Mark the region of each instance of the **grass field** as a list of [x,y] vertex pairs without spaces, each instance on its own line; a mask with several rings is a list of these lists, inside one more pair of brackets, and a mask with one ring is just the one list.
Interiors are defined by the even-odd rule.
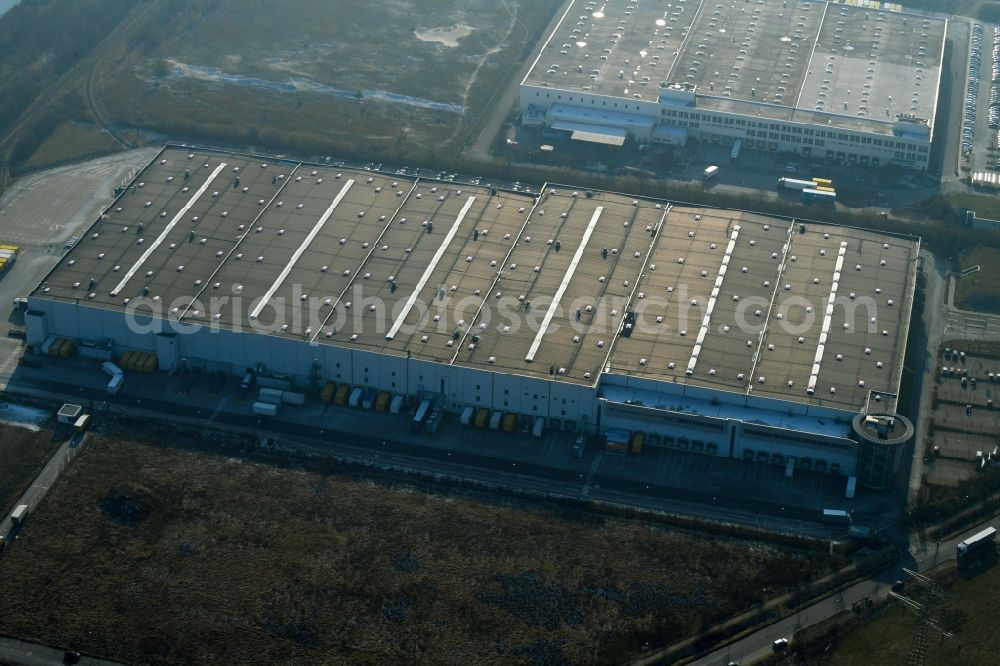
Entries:
[[822,554],[797,553],[763,543],[698,535],[508,498],[462,494],[437,495],[345,477],[327,468],[278,468],[248,459],[197,452],[193,447],[168,448],[122,439],[136,424],[124,424],[116,433],[92,438],[35,513],[15,546],[0,561],[0,633],[76,648],[132,663],[576,664],[620,662],[647,642],[653,647],[695,633],[701,626],[759,603],[763,587],[776,594],[823,573],[828,562]]
[[981,218],[1000,220],[1000,197],[990,195],[986,195],[964,192],[955,192],[947,194],[947,199],[952,207],[966,209],[975,211],[976,215]]
[[[960,579],[948,590],[947,599],[958,612],[958,621],[961,626],[956,633],[956,640],[941,642],[940,637],[933,629],[928,631],[924,664],[931,665],[962,664],[970,666],[989,666],[997,663],[997,655],[1000,650],[1000,635],[996,630],[996,609],[1000,607],[1000,565],[994,567],[971,579]],[[874,664],[902,664],[907,663],[918,621],[914,614],[896,606],[863,627],[845,635],[834,653],[832,661],[823,661],[834,666],[870,666]]]
[[53,132],[34,152],[24,165],[30,168],[52,164],[62,161],[121,150],[120,146],[99,126],[73,122],[67,122],[58,126]]
[[987,247],[977,247],[963,255],[961,261],[961,268],[964,269],[979,265],[980,271],[969,276],[958,279],[955,296],[956,305],[964,309],[1000,312],[1000,250]]
[[487,111],[487,100],[527,54],[560,0],[398,0],[382,3],[348,0],[334,4],[315,0],[287,3],[248,3],[237,0],[223,0],[210,6],[175,0],[184,9],[157,26],[142,25],[104,56],[97,89],[102,103],[115,123],[204,140],[240,142],[262,149],[295,150],[303,154],[367,154],[373,159],[419,157],[423,163],[454,154],[479,116]]
[[32,481],[61,443],[53,439],[52,431],[45,429],[35,431],[10,425],[0,424],[0,511],[8,511]]

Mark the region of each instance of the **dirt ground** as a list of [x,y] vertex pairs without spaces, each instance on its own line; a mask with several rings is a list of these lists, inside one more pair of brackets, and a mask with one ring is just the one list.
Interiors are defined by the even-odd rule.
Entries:
[[58,447],[62,441],[54,439],[52,431],[45,429],[35,431],[11,425],[0,424],[0,511],[9,511],[17,499],[21,495]]
[[[381,3],[348,0],[334,4],[313,0],[290,3],[253,3],[225,0],[211,5],[190,6],[174,2],[184,10],[157,27],[144,26],[103,55],[95,93],[116,124],[202,140],[234,142],[271,150],[351,156],[364,153],[371,159],[419,160],[423,165],[452,155],[487,108],[489,99],[526,56],[561,0],[399,0]],[[357,146],[358,137],[365,137],[365,147]]]
[[199,452],[200,443],[180,436],[171,448],[130,440],[135,425],[125,424],[92,438],[33,515],[16,544],[0,561],[0,632],[135,663],[314,663],[533,664],[610,663],[691,634],[713,621],[759,603],[762,588],[776,594],[824,573],[827,562],[822,554],[791,552],[787,547],[694,534],[537,503],[459,491],[437,494],[351,478],[321,463],[278,467],[244,457]]

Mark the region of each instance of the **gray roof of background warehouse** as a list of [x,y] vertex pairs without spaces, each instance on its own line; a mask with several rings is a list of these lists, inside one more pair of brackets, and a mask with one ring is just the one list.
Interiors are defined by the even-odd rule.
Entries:
[[627,101],[658,102],[662,83],[697,86],[697,106],[774,119],[884,132],[898,114],[912,114],[933,126],[947,21],[928,15],[811,0],[760,0],[736,3],[707,0],[680,0],[668,5],[647,0],[575,0],[543,47],[523,83],[553,88],[552,102],[557,102],[557,91],[583,92],[620,98]]

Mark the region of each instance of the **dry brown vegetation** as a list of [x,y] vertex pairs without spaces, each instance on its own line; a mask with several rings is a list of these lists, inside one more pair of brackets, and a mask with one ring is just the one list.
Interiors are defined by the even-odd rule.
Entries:
[[[508,81],[531,51],[560,4],[559,0],[397,0],[390,2],[300,0],[294,3],[176,0],[153,0],[128,13],[121,10],[119,0],[89,0],[90,13],[118,18],[120,22],[75,34],[72,23],[65,29],[86,46],[73,55],[84,65],[70,71],[63,87],[50,91],[41,87],[74,63],[70,55],[52,77],[30,78],[20,88],[0,82],[0,99],[18,94],[19,104],[0,105],[0,132],[35,97],[53,96],[17,133],[13,160],[21,164],[65,121],[106,118],[120,133],[128,129],[143,130],[154,143],[166,135],[175,140],[244,146],[268,153],[292,152],[312,156],[333,155],[425,165],[450,160],[489,108],[495,91]],[[44,33],[49,1],[36,10],[15,12],[21,32]]]
[[[984,570],[960,573],[946,565],[928,573],[945,593],[939,598],[908,578],[904,595],[929,606],[931,616],[937,625],[952,633],[952,638],[944,638],[933,628],[928,628],[921,662],[930,666],[959,664],[974,666],[995,665],[1000,638],[995,630],[996,619],[994,610],[1000,602],[1000,567],[994,565]],[[913,663],[912,657],[917,638],[919,619],[916,613],[908,610],[899,602],[891,601],[884,605],[856,614],[846,611],[823,623],[806,628],[793,645],[793,652],[784,660],[775,659],[766,663],[776,665],[807,664],[818,666],[860,666]]]
[[518,500],[437,495],[349,478],[318,464],[315,469],[279,468],[251,460],[100,436],[90,439],[0,563],[0,632],[140,663],[475,663],[573,663],[618,661],[647,642],[653,646],[683,638],[711,622],[758,603],[763,586],[776,593],[779,579],[790,586],[822,572],[823,554],[783,553],[770,545],[696,535]]
[[34,431],[10,425],[0,424],[0,511],[7,511],[28,487],[61,442],[54,439],[51,430]]

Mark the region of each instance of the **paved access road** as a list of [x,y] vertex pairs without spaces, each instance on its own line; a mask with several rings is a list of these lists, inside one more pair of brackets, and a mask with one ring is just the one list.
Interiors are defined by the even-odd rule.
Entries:
[[921,571],[928,569],[946,560],[954,558],[955,546],[967,535],[989,526],[988,522],[963,531],[961,536],[933,544],[914,542],[909,549],[910,558],[896,569],[878,574],[843,590],[839,593],[802,608],[800,612],[762,629],[726,647],[715,650],[706,656],[691,663],[695,666],[726,666],[730,660],[748,666],[773,654],[772,644],[774,640],[784,637],[791,641],[797,629],[819,623],[843,611],[851,609],[854,603],[869,597],[876,603],[887,599],[894,580],[907,578],[902,569]]
[[682,489],[655,483],[641,483],[617,474],[606,455],[601,463],[586,474],[564,466],[506,458],[502,451],[460,451],[417,443],[396,441],[323,427],[307,420],[262,419],[231,412],[147,397],[137,398],[123,393],[112,397],[102,388],[63,383],[49,379],[21,379],[14,377],[8,387],[9,391],[33,396],[72,400],[78,404],[112,405],[115,411],[130,411],[136,414],[189,420],[194,423],[210,422],[239,429],[251,428],[260,433],[301,442],[301,448],[314,449],[316,453],[361,463],[450,477],[531,492],[545,493],[572,498],[586,498],[727,522],[739,522],[773,530],[826,537],[835,535],[830,527],[815,523],[818,512],[814,509],[779,504],[763,499],[722,497],[717,491]]
[[938,348],[941,342],[942,318],[945,312],[945,295],[947,283],[947,267],[936,262],[933,255],[922,251],[923,270],[926,281],[922,323],[911,322],[911,335],[919,334],[923,336],[920,356],[913,360],[914,378],[920,380],[921,391],[914,391],[913,402],[910,406],[910,414],[914,414],[915,433],[906,503],[912,506],[916,501],[924,481],[924,452],[922,443],[926,442],[933,400],[933,390],[936,380],[935,373]]
[[[13,638],[0,637],[0,663],[9,663],[21,666],[52,666],[64,664],[64,650],[57,649]],[[88,656],[81,655],[79,666],[113,666],[117,663]]]
[[[31,485],[13,505],[15,507],[22,504],[29,505],[29,515],[27,522],[31,520],[30,513],[41,501],[61,473],[76,454],[84,439],[86,433],[75,433],[71,438],[64,442],[50,459]],[[10,510],[6,510],[0,521],[0,534],[17,534],[11,532],[13,526],[10,516]]]

